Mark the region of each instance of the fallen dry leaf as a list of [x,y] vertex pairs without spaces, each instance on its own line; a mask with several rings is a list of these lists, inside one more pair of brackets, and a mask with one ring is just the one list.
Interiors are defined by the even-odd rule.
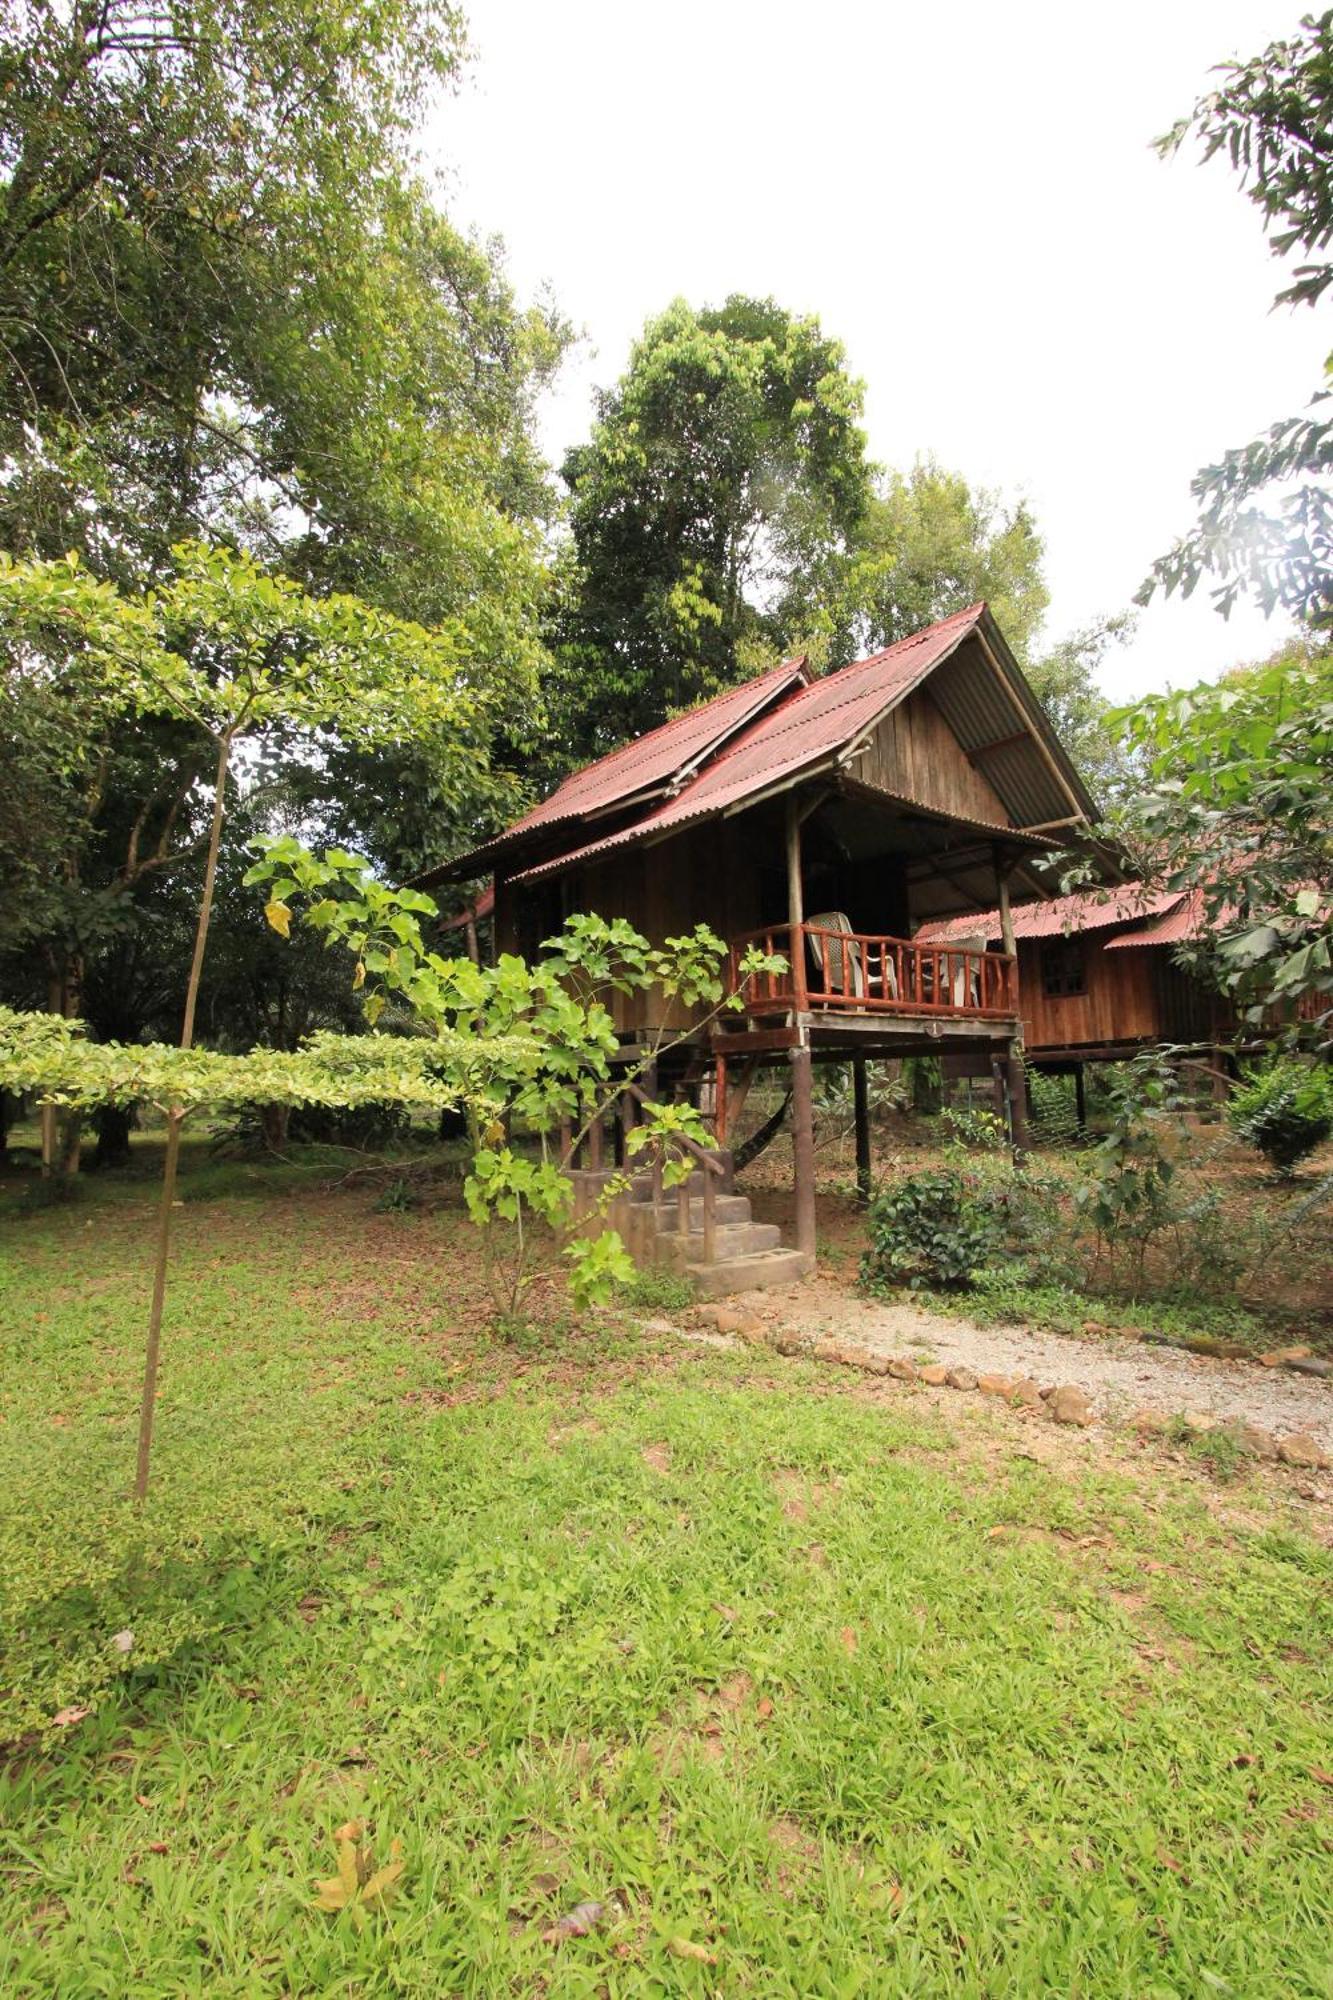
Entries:
[[600,1902],[588,1901],[574,1907],[541,1933],[542,1941],[549,1944],[557,1944],[568,1938],[587,1935],[598,1925],[605,1913],[605,1906]]
[[849,1655],[857,1651],[859,1644],[859,1638],[855,1629],[849,1626],[844,1626],[839,1633],[840,1644]]
[[771,1699],[767,1697],[762,1697],[756,1706],[756,1716],[761,1721],[766,1721],[774,1714],[774,1705]]
[[65,1727],[78,1723],[87,1717],[91,1710],[85,1706],[73,1706],[62,1709],[52,1718],[53,1726]]
[[1333,1773],[1316,1766],[1310,1766],[1310,1775],[1315,1781],[1324,1786],[1333,1787]]
[[714,1966],[717,1962],[716,1954],[710,1951],[704,1946],[681,1937],[673,1936],[669,1941],[669,1950],[678,1957]]

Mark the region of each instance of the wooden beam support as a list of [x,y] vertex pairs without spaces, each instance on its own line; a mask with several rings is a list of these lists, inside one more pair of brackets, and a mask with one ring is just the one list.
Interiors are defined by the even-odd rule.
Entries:
[[1020,1167],[1025,1163],[1029,1150],[1027,1108],[1026,1075],[1020,1043],[1013,1043],[1005,1065],[1011,1147],[1015,1166]]
[[857,1194],[862,1204],[868,1204],[871,1198],[872,1172],[868,1076],[866,1058],[857,1056],[852,1061],[855,1136]]
[[1000,869],[998,853],[996,859],[996,871],[999,915],[1003,948],[1007,955],[1016,958],[1016,944],[1009,890],[1009,871]]
[[804,921],[801,861],[801,816],[798,794],[791,792],[786,801],[786,857],[789,948],[795,1009],[798,1014],[805,1010],[807,985],[802,927]]
[[789,1056],[792,1080],[793,1157],[796,1215],[796,1247],[801,1253],[814,1257],[816,1247],[815,1161],[811,1054],[807,1047],[791,1049]]

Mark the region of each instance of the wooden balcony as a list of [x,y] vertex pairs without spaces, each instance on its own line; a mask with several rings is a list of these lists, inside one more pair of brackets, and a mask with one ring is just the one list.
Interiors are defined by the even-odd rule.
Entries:
[[[898,1016],[987,1021],[1013,1020],[1019,1011],[1016,960],[1007,954],[957,946],[922,944],[890,936],[858,933],[803,923],[793,950],[791,925],[777,925],[734,940],[729,951],[728,992],[742,992],[747,1016],[756,1021],[772,1021],[795,1015],[889,1019]],[[740,962],[751,947],[787,960],[785,972],[741,975]]]

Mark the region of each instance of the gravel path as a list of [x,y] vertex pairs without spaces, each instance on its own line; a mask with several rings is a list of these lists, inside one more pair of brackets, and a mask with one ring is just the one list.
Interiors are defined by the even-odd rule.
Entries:
[[963,1317],[944,1317],[906,1305],[881,1305],[808,1283],[782,1299],[782,1319],[803,1333],[854,1342],[879,1353],[965,1366],[977,1372],[1035,1377],[1040,1384],[1074,1384],[1084,1389],[1098,1415],[1114,1421],[1148,1407],[1166,1414],[1193,1413],[1252,1423],[1281,1436],[1297,1430],[1311,1433],[1326,1452],[1333,1452],[1333,1379],[1323,1380],[1249,1362],[1217,1360],[1106,1335],[1093,1338],[1051,1335],[1020,1326],[979,1327]]

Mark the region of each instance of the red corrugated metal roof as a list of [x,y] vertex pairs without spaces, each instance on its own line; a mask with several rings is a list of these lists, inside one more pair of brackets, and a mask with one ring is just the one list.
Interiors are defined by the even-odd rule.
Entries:
[[442,929],[451,930],[465,927],[469,921],[479,922],[493,915],[495,906],[495,889],[493,881],[482,892],[473,904],[466,907],[456,915],[445,922]]
[[1107,948],[1158,946],[1174,945],[1196,939],[1202,928],[1202,897],[1200,892],[1194,891],[1187,894],[1178,894],[1176,905],[1157,920],[1143,928],[1109,941]]
[[449,866],[451,874],[462,874],[465,863],[480,862],[549,827],[602,813],[645,794],[654,796],[684,778],[717,747],[788,690],[806,685],[805,657],[783,663],[690,710],[566,778],[551,797],[535,807],[496,838]]
[[515,879],[530,880],[624,844],[664,834],[689,821],[718,814],[744,800],[758,796],[800,772],[821,765],[849,747],[965,639],[981,620],[985,607],[979,603],[887,649],[785,695],[778,705],[754,721],[675,797],[626,828],[531,869]]
[[[1043,938],[1084,932],[1131,921],[1168,916],[1182,900],[1182,891],[1150,892],[1137,882],[1105,890],[1088,891],[1012,907],[1013,930],[1016,938]],[[998,909],[922,925],[916,935],[928,942],[947,942],[961,937],[984,934],[991,940],[1002,936]],[[1158,942],[1157,938],[1136,933],[1119,942],[1129,943]]]

